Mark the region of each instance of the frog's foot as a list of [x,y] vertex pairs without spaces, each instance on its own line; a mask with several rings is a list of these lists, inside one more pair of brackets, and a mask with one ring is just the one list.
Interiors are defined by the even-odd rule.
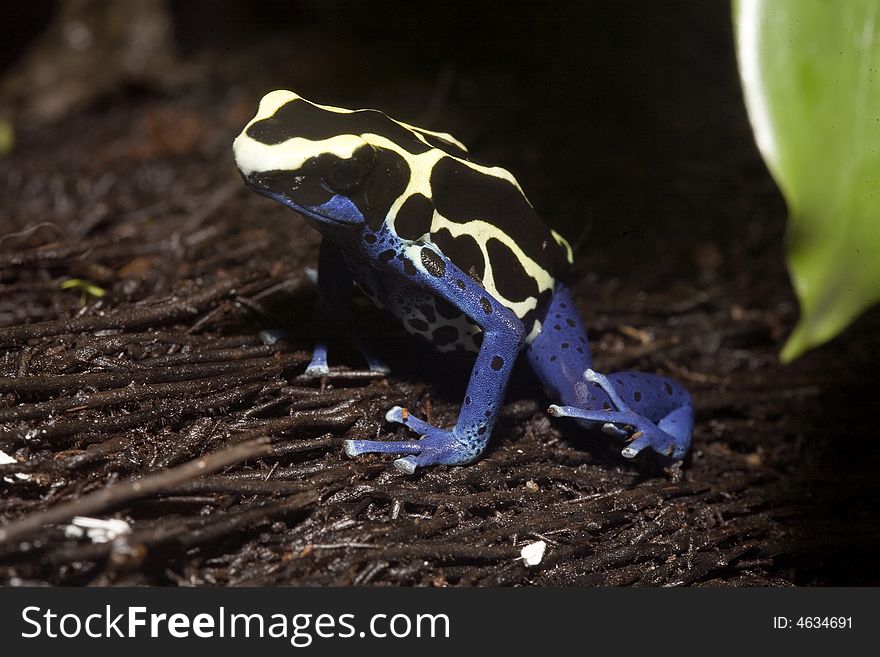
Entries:
[[569,417],[603,424],[603,431],[609,433],[605,427],[609,424],[618,429],[622,429],[631,441],[621,452],[623,457],[632,458],[645,448],[649,447],[658,453],[669,458],[678,459],[682,458],[687,450],[687,445],[681,445],[674,436],[665,431],[645,417],[629,412],[581,409],[576,407],[552,405],[548,409],[550,414],[556,417]]
[[352,340],[354,345],[367,363],[369,371],[377,373],[387,374],[391,372],[390,367],[380,358],[376,355],[365,341],[359,337],[353,337]]
[[313,354],[311,360],[304,373],[306,377],[320,377],[327,376],[330,372],[327,360],[327,345],[323,342],[318,342],[313,349]]
[[[320,342],[315,345],[312,358],[308,366],[305,371],[304,376],[320,378],[329,374],[330,372],[327,362],[327,347],[325,342]],[[276,345],[279,341],[289,338],[289,332],[283,329],[267,329],[259,332],[259,338],[264,345],[271,346]]]
[[[327,358],[328,351],[326,342],[318,342],[313,349],[313,354],[311,360],[304,373],[304,377],[313,377],[317,378],[328,376],[331,372]],[[382,360],[377,357],[364,345],[360,339],[352,338],[353,343],[363,356],[367,363],[370,372],[381,374],[388,374],[391,370]]]
[[289,332],[284,329],[266,329],[260,331],[258,335],[259,338],[264,345],[273,346],[282,340],[289,338]]
[[343,443],[346,455],[353,458],[364,453],[385,453],[407,455],[394,461],[395,468],[407,474],[413,474],[416,468],[439,464],[458,465],[472,462],[481,453],[477,447],[470,447],[455,436],[453,431],[437,428],[411,415],[407,409],[395,406],[386,413],[386,421],[400,423],[423,435],[419,440],[393,441],[347,440]]
[[624,433],[631,442],[621,451],[622,457],[633,458],[644,449],[648,447],[659,454],[677,460],[683,458],[690,444],[690,431],[692,410],[691,406],[680,406],[656,423],[632,410],[622,399],[609,379],[591,369],[587,369],[584,374],[584,379],[599,386],[618,409],[614,410],[595,410],[566,406],[551,405],[549,409],[550,414],[559,417],[570,417],[600,424],[604,432],[623,437]]

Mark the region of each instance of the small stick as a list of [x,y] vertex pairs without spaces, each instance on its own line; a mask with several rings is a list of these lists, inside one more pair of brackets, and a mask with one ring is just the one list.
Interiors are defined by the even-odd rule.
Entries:
[[225,297],[236,295],[241,287],[259,276],[259,272],[251,272],[235,279],[226,279],[187,296],[173,296],[157,304],[145,306],[134,305],[122,308],[106,315],[67,318],[0,328],[0,344],[9,344],[30,339],[70,333],[79,333],[98,330],[145,328],[197,316],[205,309]]
[[262,368],[280,368],[296,366],[308,360],[308,356],[305,352],[282,353],[275,356],[209,363],[203,363],[111,372],[93,372],[77,374],[43,375],[35,375],[24,377],[14,377],[0,376],[0,392],[12,392],[24,395],[55,394],[70,390],[120,388],[136,383],[142,384],[165,383],[180,381],[189,381],[243,371],[252,371]]
[[272,451],[268,437],[263,437],[235,445],[168,470],[136,480],[115,484],[75,500],[59,504],[44,511],[33,513],[0,529],[0,543],[17,541],[49,524],[56,524],[77,516],[88,516],[96,514],[130,500],[158,493],[164,493],[185,482],[234,464],[260,456],[269,455]]

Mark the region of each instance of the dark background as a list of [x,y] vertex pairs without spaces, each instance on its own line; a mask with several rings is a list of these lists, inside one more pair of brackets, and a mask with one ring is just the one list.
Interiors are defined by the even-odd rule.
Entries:
[[[524,371],[513,382],[507,423],[497,431],[484,468],[434,469],[409,481],[342,461],[337,445],[345,436],[379,428],[384,398],[348,431],[334,430],[324,451],[277,458],[287,468],[342,466],[388,492],[372,501],[321,489],[323,505],[304,519],[296,515],[256,532],[239,525],[233,540],[189,553],[162,542],[138,568],[112,570],[106,550],[91,553],[48,533],[39,549],[6,553],[7,577],[58,583],[175,583],[153,557],[173,555],[175,573],[190,572],[199,584],[212,557],[232,570],[211,574],[218,583],[551,584],[877,584],[875,398],[878,313],[872,311],[834,342],[783,368],[775,357],[797,316],[784,264],[784,204],[755,148],[738,84],[729,4],[721,1],[630,2],[225,2],[171,2],[176,59],[156,77],[124,77],[59,120],[43,124],[28,120],[27,102],[9,103],[18,137],[15,153],[0,162],[0,175],[19,171],[34,182],[24,191],[7,183],[0,218],[3,234],[48,219],[79,240],[161,240],[176,230],[186,242],[188,219],[236,178],[229,145],[265,91],[290,87],[310,100],[345,107],[378,107],[397,118],[456,135],[481,160],[511,168],[543,218],[576,245],[576,292],[602,370],[636,367],[681,377],[694,392],[698,415],[692,456],[678,475],[665,474],[650,463],[620,463],[618,446],[544,419],[546,400]],[[210,253],[164,253],[132,288],[124,288],[125,253],[95,261],[113,270],[103,308],[148,301],[248,261],[297,273],[314,262],[316,241],[289,212],[237,190],[208,221],[227,235]],[[421,413],[428,403],[441,418],[454,419],[468,365],[453,368],[376,316],[365,324],[390,349],[395,370],[389,385]],[[34,259],[23,270],[6,258],[3,326],[54,320],[80,312],[74,295],[29,294],[26,314],[16,299],[23,286],[77,272]],[[309,292],[274,299],[267,316],[224,314],[218,324],[198,324],[204,335],[246,335],[280,324],[295,330],[295,348],[308,349]],[[392,500],[409,500],[409,511],[443,516],[450,508],[429,495],[445,493],[495,498],[486,508],[459,507],[449,529],[423,535],[397,524],[378,554],[354,547],[386,532]],[[2,23],[16,26],[0,44],[0,66],[12,73],[53,16],[53,3],[5,3]],[[269,572],[253,564],[276,559],[281,545],[296,544],[321,517],[324,523],[354,519],[353,528],[322,542],[342,546]],[[543,516],[556,522],[541,531],[559,533],[558,558],[537,574],[511,562],[532,521]],[[133,466],[117,461],[70,477],[62,497],[72,498],[117,476],[148,474],[147,460]],[[164,512],[184,525],[199,510],[188,502],[146,501],[119,509],[121,517],[155,523]],[[76,190],[76,176],[97,180],[109,170],[121,180],[103,201],[110,209],[99,219],[86,219],[91,200]],[[10,520],[53,504],[37,486],[20,483],[3,494],[24,496],[3,511]],[[22,349],[74,348],[77,340],[61,336],[56,341],[7,341],[6,374],[20,373]],[[138,427],[138,439],[148,444],[191,428],[194,416],[184,413],[161,424]],[[58,449],[83,449],[91,441],[73,431],[60,443],[32,446],[28,457],[48,459]],[[550,497],[529,500],[491,497],[533,481]],[[37,235],[2,250],[36,249],[54,237]],[[572,516],[565,505],[592,496],[605,500]],[[70,572],[53,567],[72,550],[84,560]],[[535,457],[534,467],[504,462],[519,448]],[[70,203],[46,201],[54,176]],[[243,509],[254,500],[227,494],[224,509]],[[522,528],[496,534],[486,528],[493,512],[502,526]],[[146,206],[157,216],[150,225],[131,220]],[[39,401],[13,392],[6,405]],[[7,424],[10,436],[40,424]],[[375,562],[387,566],[359,581]],[[185,261],[207,263],[188,271]]]

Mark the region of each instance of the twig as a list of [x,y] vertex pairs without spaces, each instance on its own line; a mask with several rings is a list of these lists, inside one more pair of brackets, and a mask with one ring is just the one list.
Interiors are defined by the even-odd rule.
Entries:
[[80,417],[69,420],[56,422],[38,429],[23,430],[0,433],[0,449],[29,439],[52,440],[76,433],[91,434],[98,432],[106,434],[136,427],[150,426],[160,423],[170,424],[190,415],[196,415],[220,408],[226,408],[260,392],[263,387],[261,383],[238,387],[208,396],[191,395],[183,399],[163,399],[147,410],[101,418],[97,423],[94,417]]
[[196,316],[206,308],[222,298],[235,295],[241,286],[259,276],[258,272],[251,272],[239,278],[221,281],[198,292],[181,298],[172,297],[159,303],[146,306],[128,306],[102,316],[75,317],[36,323],[0,328],[0,344],[13,344],[24,340],[62,334],[111,329],[136,329],[165,324]]
[[199,379],[245,370],[253,371],[262,368],[268,368],[272,371],[278,368],[291,367],[307,361],[309,357],[303,352],[279,354],[277,357],[257,358],[214,363],[201,363],[153,368],[142,368],[120,372],[94,372],[79,374],[49,375],[37,375],[25,377],[0,377],[0,392],[13,392],[21,394],[53,394],[69,390],[88,388],[101,389],[121,387],[136,383],[147,384]]
[[82,452],[73,456],[58,460],[47,459],[43,460],[31,460],[0,465],[0,477],[15,473],[45,473],[62,472],[79,467],[103,458],[118,451],[132,441],[130,436],[118,436],[109,439]]
[[60,523],[79,515],[85,516],[97,514],[130,500],[168,491],[185,482],[234,464],[272,453],[268,438],[263,437],[226,448],[172,469],[136,480],[115,484],[75,500],[59,504],[44,511],[31,514],[20,520],[0,529],[0,544],[16,542],[47,525]]

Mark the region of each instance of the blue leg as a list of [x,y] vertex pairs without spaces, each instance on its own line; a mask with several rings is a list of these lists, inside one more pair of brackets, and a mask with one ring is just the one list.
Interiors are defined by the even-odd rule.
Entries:
[[[327,338],[332,335],[342,333],[349,334],[349,329],[353,324],[349,305],[353,282],[352,276],[347,264],[338,249],[331,241],[323,239],[319,251],[319,263],[317,283],[319,296],[316,317],[317,340],[313,350],[313,356],[305,371],[306,375],[320,377],[330,373],[327,358]],[[390,369],[367,348],[359,337],[348,335],[356,348],[362,353],[371,371],[387,373]]]
[[676,459],[682,458],[689,448],[693,423],[693,405],[689,394],[677,381],[650,373],[632,372],[617,372],[606,377],[593,371],[585,333],[569,291],[558,284],[541,332],[527,350],[527,357],[550,395],[563,403],[549,407],[551,414],[561,417],[574,417],[587,427],[598,427],[607,433],[631,440],[621,454],[630,459],[647,447],[664,456]]
[[356,335],[352,335],[350,338],[353,344],[362,356],[366,362],[370,371],[374,372],[387,374],[391,371],[388,365],[372,351],[364,339]]
[[413,416],[405,408],[393,407],[385,417],[388,421],[401,423],[423,436],[420,440],[396,442],[365,440],[347,440],[344,445],[346,454],[351,457],[370,452],[406,454],[394,462],[396,468],[411,475],[416,468],[437,464],[464,464],[474,461],[484,450],[496,421],[513,365],[524,340],[524,329],[519,319],[450,261],[428,246],[413,245],[406,248],[407,268],[397,258],[388,263],[388,268],[399,267],[402,275],[416,285],[451,303],[474,321],[483,330],[483,340],[474,365],[455,427],[450,430],[435,427]]

